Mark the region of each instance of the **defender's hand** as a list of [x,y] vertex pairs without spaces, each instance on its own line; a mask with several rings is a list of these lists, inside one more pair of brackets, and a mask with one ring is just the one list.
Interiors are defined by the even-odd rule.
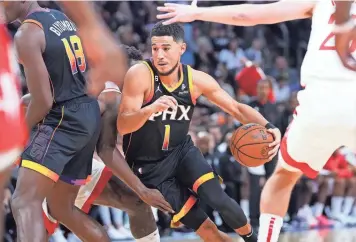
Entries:
[[[356,26],[348,31],[337,33],[335,33],[335,47],[340,59],[345,67],[351,70],[356,71],[356,61],[352,54],[356,49]],[[350,43],[352,43],[351,45],[350,47]]]
[[172,23],[179,22],[191,22],[196,20],[196,16],[198,13],[197,0],[193,0],[195,1],[192,1],[191,5],[187,5],[170,3],[166,3],[165,2],[164,7],[157,7],[157,10],[164,13],[162,13],[157,15],[158,20],[159,19],[168,19],[162,23],[165,25],[172,24]]
[[120,88],[128,68],[127,64],[127,60],[125,55],[110,33],[100,26],[93,26],[89,28],[82,28],[79,32],[86,52],[86,56],[89,60],[90,69],[88,83],[88,92],[94,96],[98,96],[105,86],[105,82],[109,80],[115,82]]
[[152,104],[151,103],[154,113],[161,112],[162,112],[170,108],[174,110],[176,110],[178,104],[175,98],[171,96],[167,96],[166,95],[162,96],[158,99]]
[[156,189],[148,189],[148,188],[139,194],[139,195],[142,200],[147,204],[158,209],[162,211],[162,212],[175,213],[171,206],[165,199],[161,193]]
[[281,134],[279,129],[278,128],[275,128],[271,129],[266,130],[273,135],[274,139],[274,141],[273,142],[269,144],[269,146],[271,149],[268,154],[270,160],[276,155],[279,149],[281,140]]

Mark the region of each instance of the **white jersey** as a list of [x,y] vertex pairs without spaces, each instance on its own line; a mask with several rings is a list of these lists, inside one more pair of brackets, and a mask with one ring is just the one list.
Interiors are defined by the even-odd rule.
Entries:
[[105,88],[102,92],[102,93],[113,92],[121,93],[121,92],[119,88],[114,82],[108,81],[105,84]]
[[[314,79],[327,80],[356,80],[356,73],[345,68],[342,64],[335,49],[335,34],[332,33],[335,22],[335,3],[330,0],[318,0],[314,8],[313,12],[311,32],[307,51],[301,69],[301,85],[309,84],[307,82]],[[351,12],[356,15],[356,4],[353,3]],[[355,43],[355,47],[350,46],[356,50],[356,41]]]

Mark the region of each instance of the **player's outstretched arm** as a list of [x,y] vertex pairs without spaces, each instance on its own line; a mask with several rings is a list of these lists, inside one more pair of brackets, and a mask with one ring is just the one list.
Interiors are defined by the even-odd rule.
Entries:
[[117,122],[117,128],[120,134],[122,135],[133,132],[141,128],[148,119],[154,112],[150,105],[143,108],[141,108],[144,102],[145,94],[151,91],[151,75],[147,67],[142,64],[137,64],[130,68],[126,74],[124,81],[124,84]]
[[344,1],[336,1],[335,21],[336,27],[335,25],[334,32],[336,33],[335,38],[335,44],[336,50],[344,66],[349,69],[356,71],[356,60],[350,51],[350,42],[354,40],[356,35],[356,27],[355,23],[354,18],[351,17],[350,12],[351,7],[354,2],[353,0],[348,0]]
[[97,97],[104,87],[104,83],[108,80],[115,82],[120,88],[122,88],[124,76],[127,70],[127,60],[125,55],[119,46],[118,41],[113,36],[113,35],[105,25],[101,18],[95,9],[93,3],[89,1],[64,1],[60,3],[64,8],[66,13],[71,20],[73,20],[78,27],[78,31],[83,43],[86,52],[86,56],[89,60],[90,66],[91,66],[89,74],[89,92]]
[[158,7],[158,10],[163,12],[156,17],[159,19],[166,19],[165,24],[168,24],[176,22],[190,22],[197,20],[233,25],[244,26],[253,26],[259,24],[271,24],[298,19],[302,19],[310,17],[311,12],[316,2],[312,1],[283,0],[275,3],[259,4],[245,4],[210,7],[197,7],[193,5],[189,5],[166,3],[164,7]]
[[75,22],[78,27],[82,27],[87,25],[96,26],[103,23],[102,22],[101,18],[99,15],[95,10],[94,5],[92,2],[84,1],[58,1],[58,3],[62,6],[66,13],[69,18]]
[[35,24],[29,23],[24,23],[15,35],[14,41],[19,60],[23,66],[27,85],[31,95],[31,100],[28,106],[26,114],[26,120],[29,130],[44,118],[52,107],[53,101],[48,75],[47,69],[43,59],[42,54],[45,48],[45,38],[43,30]]
[[279,144],[281,139],[281,135],[280,131],[266,120],[259,112],[247,105],[239,103],[235,100],[225,91],[221,88],[214,78],[207,74],[201,71],[193,70],[193,78],[195,94],[196,96],[203,95],[210,101],[219,107],[224,111],[231,115],[236,119],[243,124],[254,123],[259,124],[269,129],[269,130],[273,135],[275,139],[269,146],[274,148],[268,153],[273,157],[278,152]]

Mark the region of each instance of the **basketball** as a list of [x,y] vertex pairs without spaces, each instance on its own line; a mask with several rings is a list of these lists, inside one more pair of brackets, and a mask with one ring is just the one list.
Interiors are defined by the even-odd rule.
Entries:
[[265,164],[269,159],[268,151],[270,151],[269,144],[274,141],[273,135],[267,132],[266,128],[260,125],[251,123],[244,125],[238,128],[233,134],[230,141],[230,149],[235,159],[240,163],[245,166],[250,167],[256,167]]

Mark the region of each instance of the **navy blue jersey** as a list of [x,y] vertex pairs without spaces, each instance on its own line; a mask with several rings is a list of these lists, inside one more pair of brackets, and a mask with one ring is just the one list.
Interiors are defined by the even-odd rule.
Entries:
[[45,49],[42,55],[47,69],[55,104],[63,102],[86,95],[86,80],[84,76],[88,66],[87,65],[81,41],[77,34],[77,29],[75,25],[66,15],[59,11],[55,10],[46,9],[43,11],[34,12],[27,16],[23,23],[32,23],[37,25],[44,30],[46,45]]

